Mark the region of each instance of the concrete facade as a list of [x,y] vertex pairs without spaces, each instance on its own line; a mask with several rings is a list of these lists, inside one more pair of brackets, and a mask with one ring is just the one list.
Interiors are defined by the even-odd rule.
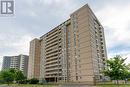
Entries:
[[40,74],[40,41],[37,39],[35,39],[31,41],[30,44],[30,48],[29,57],[28,70],[28,79],[37,78],[39,78]]
[[3,59],[2,70],[10,68],[10,66],[11,56],[4,56]]
[[19,68],[23,73],[27,78],[28,70],[28,64],[29,56],[25,55],[20,55],[20,64]]
[[[39,78],[41,81],[54,82],[70,82],[79,83],[94,84],[95,81],[99,81],[103,80],[103,75],[99,72],[104,69],[106,65],[104,61],[107,59],[106,47],[105,43],[104,30],[102,26],[88,5],[86,5],[71,14],[69,19],[53,29],[51,31],[40,37],[40,39],[36,39],[38,43],[39,44],[37,48],[36,48],[34,44],[34,39],[32,42],[31,40],[30,51],[30,58],[32,62],[35,59],[39,60],[39,56],[40,56],[40,63],[39,61],[40,67],[40,73]],[[33,62],[30,66],[36,63]],[[38,55],[36,56],[38,56],[33,59],[34,56]],[[33,51],[37,49],[39,50],[37,51]],[[39,69],[39,65],[37,68]],[[36,70],[32,69],[34,70],[33,72]]]
[[28,57],[30,56],[24,55],[20,54],[22,55],[14,56],[5,56],[3,57],[3,61],[2,70],[12,68],[21,70],[23,72],[24,76],[27,76],[28,66]]

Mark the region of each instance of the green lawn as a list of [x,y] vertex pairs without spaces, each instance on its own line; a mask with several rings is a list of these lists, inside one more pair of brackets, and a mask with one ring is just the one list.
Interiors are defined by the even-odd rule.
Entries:
[[[98,85],[95,87],[118,87],[117,85],[113,85],[108,84],[104,85]],[[126,87],[130,87],[130,85],[119,85],[119,87]]]
[[48,85],[50,84],[44,85],[37,85],[33,84],[35,85],[31,84],[10,84],[10,86],[12,86],[16,87],[14,86],[19,87],[57,87],[57,85]]
[[[17,87],[58,87],[58,85],[48,85],[50,84],[46,85],[39,85],[25,84],[19,84],[21,85],[15,84],[10,84],[10,86]],[[99,84],[95,86],[91,86],[94,87],[118,87],[117,85],[107,84]],[[126,87],[130,87],[130,83],[129,85],[119,85],[119,87]],[[7,85],[7,84],[6,83],[6,85]]]
[[[15,86],[28,87],[59,87],[56,85],[34,85],[28,84],[24,84],[16,85],[18,84],[14,84],[11,86]],[[117,85],[105,84],[102,84],[98,85],[93,87],[118,87]],[[130,85],[120,85],[119,87],[130,87]]]

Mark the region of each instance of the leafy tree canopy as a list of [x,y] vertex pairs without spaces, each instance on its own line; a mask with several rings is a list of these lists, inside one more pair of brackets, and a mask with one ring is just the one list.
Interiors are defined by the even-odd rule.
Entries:
[[4,81],[5,82],[9,83],[8,84],[14,80],[13,74],[8,70],[4,70],[0,72],[0,79]]
[[123,58],[119,55],[116,56],[106,61],[107,63],[107,67],[104,71],[104,73],[107,77],[108,76],[113,80],[118,80],[125,79],[129,72],[128,73],[128,68],[125,63],[126,57],[125,59]]
[[14,81],[18,82],[25,79],[25,77],[22,72],[23,71],[21,71],[17,69],[11,69],[13,68],[9,69],[3,70],[0,72],[0,79],[5,82],[9,83]]

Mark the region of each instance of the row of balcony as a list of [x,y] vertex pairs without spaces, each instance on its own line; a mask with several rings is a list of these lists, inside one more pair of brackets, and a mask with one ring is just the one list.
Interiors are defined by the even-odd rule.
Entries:
[[49,72],[61,69],[58,67],[54,67],[56,68],[49,68],[45,69],[46,72],[51,71]]
[[59,77],[62,73],[62,71],[57,71],[53,72],[48,72],[47,71],[46,76],[49,76],[53,74],[57,74]]
[[60,71],[62,71],[62,69],[58,68],[56,69],[44,71],[47,73],[52,73]]
[[58,49],[55,49],[49,52],[46,52],[46,55],[50,55],[54,53],[57,53],[58,51]]
[[59,61],[57,59],[59,58],[56,58],[48,62],[46,60],[46,64],[49,64],[54,63]]
[[59,35],[55,35],[55,36],[48,39],[46,39],[46,41],[47,43],[59,37],[57,36]]
[[46,42],[46,46],[55,42],[60,41],[58,39],[60,38],[54,38],[54,39],[48,42]]
[[46,58],[46,61],[50,61],[54,59],[57,59],[58,57],[58,55],[50,58]]
[[58,45],[54,46],[48,49],[46,49],[46,52],[52,51],[53,49],[57,49],[58,47]]
[[59,65],[58,62],[59,61],[51,63],[45,65],[45,67],[47,67],[58,66]]
[[46,52],[50,51],[54,49],[58,49],[61,48],[61,43],[59,43],[59,44],[54,46],[54,45],[50,47],[46,48]]
[[49,38],[56,34],[56,33],[60,33],[61,32],[61,28],[60,30],[56,29],[52,31],[47,34],[47,38]]
[[48,49],[57,45],[58,45],[58,42],[55,42],[47,46],[46,47],[45,49]]
[[57,56],[58,54],[58,52],[55,52],[55,53],[48,55],[46,55],[46,58],[50,58],[54,56]]
[[57,46],[55,49],[51,49],[51,50],[45,52],[47,56],[48,55],[58,52],[61,53],[62,48],[60,47],[58,48]]
[[46,37],[46,41],[51,38],[57,35],[60,36],[61,36],[61,30],[60,32],[56,32],[56,33],[49,35],[51,36]]

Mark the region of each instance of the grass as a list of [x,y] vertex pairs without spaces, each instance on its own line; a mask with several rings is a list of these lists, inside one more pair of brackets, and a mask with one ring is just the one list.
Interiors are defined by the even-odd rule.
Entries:
[[[10,84],[11,87],[58,87],[58,85],[52,84],[46,84],[42,85],[34,84]],[[111,83],[107,84],[100,84],[102,83],[98,84],[95,86],[91,86],[94,87],[118,87],[118,86],[114,84],[109,84]],[[130,84],[120,84],[119,87],[130,87]],[[7,84],[6,83],[6,85],[7,85]]]
[[[16,86],[21,87],[58,87],[58,85],[49,85],[51,84],[43,85],[39,85],[25,84],[19,84],[21,85],[16,84],[12,84],[10,85],[16,87],[14,86],[18,87]],[[117,85],[111,84],[99,84],[96,86],[93,87],[118,87]],[[127,83],[126,85],[124,84],[120,85],[118,86],[120,87],[130,87],[130,83],[129,86]]]
[[32,84],[11,84],[8,86],[19,87],[57,87],[57,85],[46,84],[44,85]]
[[[102,85],[98,85],[95,87],[118,87],[117,85],[107,84],[103,85],[102,83]],[[130,85],[119,85],[119,87],[126,87],[130,87]]]
[[[118,87],[118,85],[117,84],[113,84],[110,80],[110,82],[102,82],[97,84],[96,87]],[[119,87],[130,87],[130,81],[126,82],[129,84],[120,84]]]

